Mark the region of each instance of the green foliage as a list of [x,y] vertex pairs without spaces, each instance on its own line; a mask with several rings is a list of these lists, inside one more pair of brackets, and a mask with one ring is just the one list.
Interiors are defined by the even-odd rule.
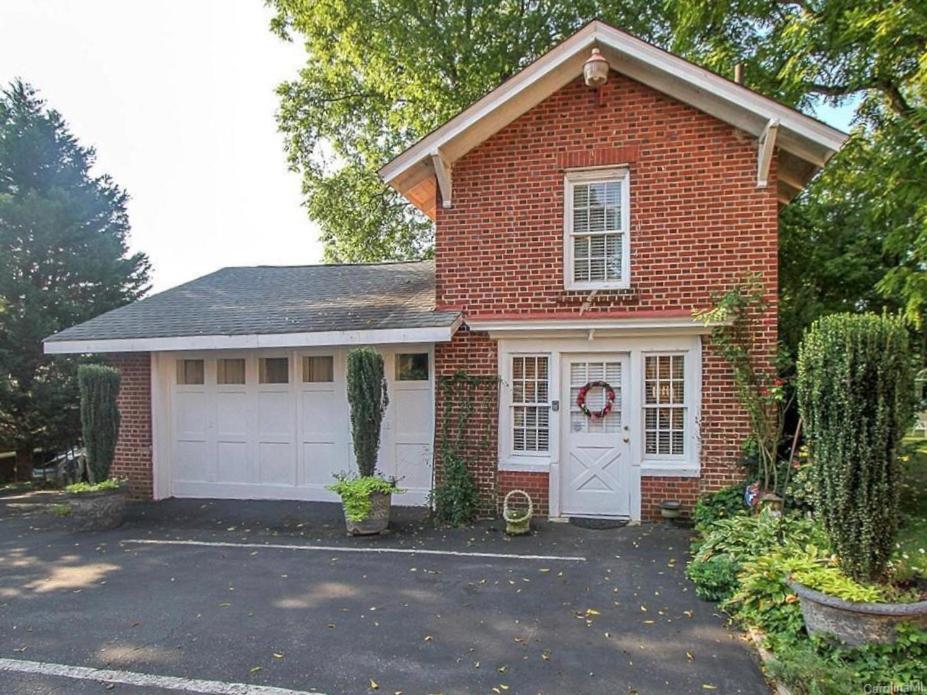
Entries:
[[49,506],[49,510],[52,515],[59,517],[66,517],[72,515],[72,510],[69,504],[54,504]]
[[767,666],[770,675],[777,680],[789,686],[793,695],[844,695],[858,691],[858,684],[851,668],[843,664],[836,664],[822,657],[814,643],[807,641],[790,643],[781,643],[775,653],[775,657]]
[[108,478],[111,465],[114,458],[120,423],[120,415],[117,405],[117,399],[120,383],[119,371],[111,367],[100,365],[81,365],[78,370],[78,380],[80,396],[80,413],[83,437],[91,483],[103,481]]
[[95,152],[78,142],[59,113],[47,107],[30,86],[16,80],[0,93],[0,450],[16,450],[20,478],[30,479],[32,451],[38,447],[52,449],[74,445],[80,434],[76,372],[78,359],[44,355],[42,338],[138,298],[147,289],[149,265],[145,255],[128,253],[129,222],[126,209],[127,194],[106,175],[94,175]]
[[746,514],[747,510],[743,502],[745,485],[740,483],[706,495],[701,496],[697,502],[693,511],[693,519],[696,529],[703,532],[707,532],[716,520],[733,516]]
[[898,449],[911,420],[914,390],[907,328],[901,320],[888,316],[839,314],[818,319],[807,332],[800,349],[798,364],[798,393],[813,469],[816,510],[845,571],[856,579],[875,579],[882,574],[893,550],[898,521]]
[[90,493],[111,490],[118,490],[123,484],[119,479],[106,479],[101,482],[93,484],[86,482],[81,482],[72,484],[65,487],[65,491],[69,493]]
[[489,442],[489,430],[484,426],[479,434],[473,431],[475,418],[480,422],[490,422],[498,400],[498,378],[494,376],[480,376],[459,372],[439,379],[442,406],[438,444],[439,459],[442,469],[434,490],[435,513],[437,520],[454,525],[462,525],[472,521],[478,512],[479,502],[479,492],[470,470],[472,463],[481,459],[487,453]]
[[359,472],[362,478],[373,476],[375,472],[379,446],[382,419],[388,403],[387,384],[384,373],[384,364],[382,356],[373,348],[364,347],[350,351],[347,357],[347,396],[351,411],[352,439]]
[[351,477],[344,475],[338,475],[336,483],[326,487],[341,497],[346,516],[351,522],[359,522],[365,520],[368,516],[372,506],[370,497],[372,493],[379,493],[390,494],[403,492],[397,485],[395,480],[387,480],[378,476],[367,476]]
[[763,353],[755,344],[759,331],[756,320],[768,307],[762,275],[752,275],[725,293],[713,297],[713,306],[709,309],[695,312],[694,317],[712,326],[711,335],[712,345],[732,369],[735,389],[738,400],[748,415],[750,426],[750,436],[747,446],[755,452],[761,491],[780,494],[785,483],[779,480],[778,450],[784,434],[784,413],[788,406],[784,395],[783,382],[777,377],[773,363],[762,361]]
[[814,493],[815,489],[813,467],[810,462],[804,462],[793,471],[788,482],[784,495],[786,504],[789,509],[794,511],[809,512],[813,510]]
[[432,225],[377,177],[377,168],[597,16],[666,45],[669,37],[661,3],[638,0],[623,3],[583,0],[564,2],[487,2],[476,0],[435,3],[422,0],[271,0],[277,12],[271,28],[284,39],[292,36],[306,48],[306,62],[298,77],[280,86],[279,120],[290,164],[302,173],[307,210],[320,227],[327,261],[364,261],[418,257],[431,253]]
[[855,127],[850,141],[800,199],[785,209],[782,226],[781,333],[788,347],[794,351],[802,330],[818,316],[834,311],[857,311],[904,303],[908,316],[922,321],[927,297],[927,92],[927,64],[923,60],[927,30],[927,13],[921,0],[895,0],[889,3],[866,0],[843,0],[784,2],[777,0],[682,0],[668,4],[675,33],[673,49],[707,67],[729,75],[732,64],[745,63],[747,84],[760,92],[805,109],[824,103],[855,109]]
[[712,600],[721,600],[729,598],[740,588],[742,566],[786,546],[794,551],[807,545],[813,545],[823,540],[820,529],[812,520],[793,516],[777,516],[765,509],[758,514],[749,515],[739,514],[725,518],[718,518],[710,524],[700,529],[704,537],[694,543],[695,552],[687,567],[687,576],[696,584],[696,592],[700,597]]
[[687,577],[694,583],[697,596],[703,599],[711,601],[724,601],[732,595],[738,586],[737,579],[739,566],[729,555],[715,555],[703,561],[693,561],[688,564],[686,570]]
[[464,525],[472,521],[478,512],[479,498],[478,490],[465,460],[456,455],[449,450],[442,458],[442,472],[441,481],[435,488],[433,497],[436,511],[436,518],[440,521],[455,526]]

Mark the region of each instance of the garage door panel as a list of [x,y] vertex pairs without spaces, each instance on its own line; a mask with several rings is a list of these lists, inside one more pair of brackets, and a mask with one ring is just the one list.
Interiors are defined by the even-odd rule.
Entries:
[[217,422],[217,436],[221,439],[243,441],[248,437],[249,401],[247,392],[219,392],[217,396],[216,418]]
[[261,439],[274,438],[289,438],[293,436],[294,422],[294,405],[291,393],[284,391],[278,392],[258,392],[257,397],[258,421],[258,434]]
[[258,447],[258,456],[259,482],[263,484],[296,486],[296,469],[295,458],[292,444],[279,442],[259,442]]
[[336,401],[333,393],[324,391],[304,391],[301,395],[302,399],[301,418],[301,428],[304,440],[311,441],[330,437],[332,433],[339,431],[347,416],[347,412],[342,412],[341,404]]
[[400,486],[409,489],[430,489],[431,483],[431,471],[432,465],[431,446],[426,444],[396,444],[396,474],[401,480]]
[[203,392],[195,392],[183,391],[176,394],[176,431],[178,439],[202,439],[206,437],[209,423],[209,416],[207,394]]
[[429,390],[395,390],[391,398],[391,408],[395,408],[396,414],[394,428],[397,441],[429,441],[431,436],[431,395]]
[[239,483],[251,483],[255,482],[249,454],[249,448],[247,442],[237,442],[219,441],[217,445],[217,479],[224,482]]
[[307,442],[303,444],[302,481],[307,485],[324,487],[333,483],[335,474],[348,471],[349,467],[344,452],[344,447],[332,442]]
[[175,457],[175,478],[182,481],[199,482],[210,480],[210,462],[212,458],[209,454],[207,442],[203,441],[188,441],[180,440],[175,443],[174,451]]

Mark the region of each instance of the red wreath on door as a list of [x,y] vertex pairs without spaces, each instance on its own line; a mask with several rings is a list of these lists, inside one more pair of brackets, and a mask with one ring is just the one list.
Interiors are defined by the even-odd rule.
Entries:
[[[614,390],[608,382],[599,380],[586,383],[579,391],[577,396],[576,403],[577,407],[588,417],[595,419],[605,418],[611,411],[613,407],[616,395]],[[586,404],[586,399],[588,391],[593,388],[604,388],[606,397],[604,405],[601,410],[595,411],[590,410]]]

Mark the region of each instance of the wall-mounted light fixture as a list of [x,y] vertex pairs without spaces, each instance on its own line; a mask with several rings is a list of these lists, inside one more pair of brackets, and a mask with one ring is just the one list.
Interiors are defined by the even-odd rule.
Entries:
[[610,67],[608,62],[598,48],[593,48],[590,56],[583,66],[583,72],[585,83],[588,87],[596,88],[598,92],[598,105],[604,105],[603,94],[603,87],[607,81]]

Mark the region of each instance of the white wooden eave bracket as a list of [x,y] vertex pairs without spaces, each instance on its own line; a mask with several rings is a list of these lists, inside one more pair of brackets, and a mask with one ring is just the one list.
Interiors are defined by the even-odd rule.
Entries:
[[773,118],[768,121],[758,141],[757,167],[757,188],[765,188],[768,184],[768,179],[779,127],[780,123],[779,119]]
[[440,151],[435,149],[431,154],[431,158],[436,177],[441,194],[443,207],[447,209],[452,207],[452,177],[451,168]]

